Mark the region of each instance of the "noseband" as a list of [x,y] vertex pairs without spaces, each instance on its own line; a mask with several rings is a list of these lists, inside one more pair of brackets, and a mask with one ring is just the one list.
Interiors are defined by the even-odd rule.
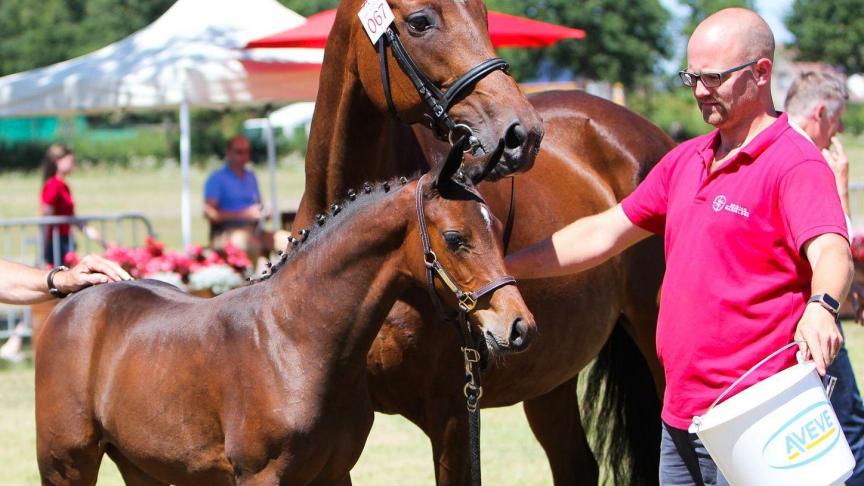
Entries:
[[443,310],[443,305],[440,298],[435,290],[434,281],[436,275],[442,282],[456,297],[459,303],[460,314],[468,314],[474,310],[479,299],[497,289],[506,285],[515,285],[516,281],[514,277],[507,275],[501,276],[494,279],[472,292],[461,289],[452,276],[441,264],[431,247],[423,206],[422,191],[422,177],[418,182],[416,190],[416,207],[420,230],[427,276],[428,289],[438,307]]
[[508,74],[509,64],[501,58],[496,57],[485,60],[462,75],[445,91],[440,90],[415,63],[405,49],[395,28],[391,25],[377,42],[380,67],[385,97],[392,115],[398,119],[398,115],[392,99],[386,54],[387,46],[390,46],[394,57],[404,73],[408,76],[418,93],[430,109],[431,114],[425,114],[429,117],[431,127],[439,139],[448,140],[452,146],[462,135],[469,138],[468,148],[473,154],[480,146],[480,142],[473,134],[472,129],[464,124],[457,124],[449,117],[448,112],[452,105],[480,80],[495,71],[500,70]]

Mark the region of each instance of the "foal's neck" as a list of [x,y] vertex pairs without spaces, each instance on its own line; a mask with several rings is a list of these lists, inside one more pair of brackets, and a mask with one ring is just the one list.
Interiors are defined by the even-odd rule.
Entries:
[[299,227],[308,226],[315,214],[324,212],[328,204],[340,200],[348,189],[358,187],[365,181],[385,180],[398,175],[410,176],[425,166],[425,160],[409,127],[393,120],[388,112],[382,111],[371,101],[357,75],[355,46],[350,43],[350,36],[331,36],[325,57],[305,161],[307,182],[295,224]]
[[[404,252],[412,243],[404,241],[414,217],[414,183],[406,187],[397,185],[384,195],[360,196],[337,216],[320,228],[295,250],[297,254],[266,283],[271,285],[267,292],[286,296],[275,300],[273,315],[287,317],[279,323],[286,335],[305,346],[304,353],[312,351],[316,362],[327,364],[331,371],[339,370],[340,380],[350,377],[357,379],[364,373],[366,355],[382,323],[397,297],[408,284]],[[367,202],[363,198],[377,198]]]

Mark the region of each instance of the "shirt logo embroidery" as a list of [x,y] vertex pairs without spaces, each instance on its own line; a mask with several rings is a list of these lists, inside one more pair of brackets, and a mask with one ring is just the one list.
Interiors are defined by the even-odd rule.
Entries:
[[715,212],[720,212],[722,209],[744,217],[748,219],[750,214],[748,209],[735,203],[731,203],[727,204],[727,200],[726,196],[721,194],[716,196],[713,201],[712,207]]

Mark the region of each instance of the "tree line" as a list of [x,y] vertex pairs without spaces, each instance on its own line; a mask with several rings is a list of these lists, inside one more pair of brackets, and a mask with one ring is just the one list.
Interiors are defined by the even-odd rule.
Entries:
[[[688,35],[699,21],[718,9],[731,6],[754,7],[754,0],[677,0],[688,13],[684,19],[675,19],[659,0],[624,2],[615,0],[486,0],[490,9],[583,29],[588,33],[584,40],[562,42],[552,47],[537,49],[506,50],[503,54],[512,63],[514,76],[521,80],[538,78],[555,79],[578,77],[621,82],[629,88],[647,85],[659,74],[660,61],[666,59],[684,64],[683,52],[674,53],[674,46]],[[0,76],[55,63],[87,53],[121,39],[153,22],[173,4],[173,0],[2,0],[0,8]],[[826,62],[851,74],[864,70],[864,26],[864,0],[795,0],[785,23],[796,38],[790,47],[798,60]],[[338,0],[279,0],[282,4],[305,16],[337,6]]]

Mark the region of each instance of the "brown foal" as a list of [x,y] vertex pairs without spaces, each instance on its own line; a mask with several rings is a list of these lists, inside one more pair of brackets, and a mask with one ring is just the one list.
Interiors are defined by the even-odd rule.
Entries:
[[[350,484],[349,471],[358,459],[374,419],[367,388],[366,355],[389,309],[405,289],[426,286],[427,278],[421,234],[425,225],[432,251],[460,289],[479,290],[492,280],[500,285],[480,300],[470,319],[474,333],[486,337],[494,354],[524,350],[536,328],[518,290],[503,278],[501,226],[468,182],[454,182],[451,177],[459,162],[414,181],[399,181],[362,188],[300,238],[269,278],[211,299],[194,298],[169,285],[147,280],[103,285],[84,290],[63,302],[44,325],[36,343],[36,405],[38,461],[43,484],[94,485],[104,452],[115,461],[128,485],[193,484],[203,485],[256,484]],[[457,299],[437,280],[434,290],[449,309],[457,307]],[[425,224],[418,224],[418,209]]]

